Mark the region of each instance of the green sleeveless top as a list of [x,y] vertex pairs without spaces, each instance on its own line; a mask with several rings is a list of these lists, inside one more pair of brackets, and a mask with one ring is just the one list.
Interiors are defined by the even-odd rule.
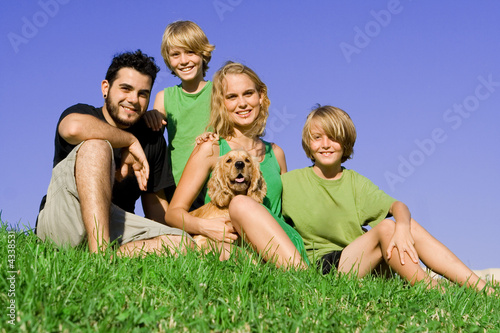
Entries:
[[[267,185],[267,193],[263,201],[263,205],[267,207],[272,214],[280,218],[282,217],[281,212],[281,196],[282,190],[281,173],[281,169],[272,149],[271,143],[264,141],[265,147],[265,154],[264,159],[260,164],[260,168]],[[225,139],[220,138],[219,143],[220,152],[219,156],[222,156],[231,151],[231,148]],[[205,198],[205,203],[209,202],[208,192]]]
[[164,105],[167,117],[168,153],[176,186],[177,185],[187,162],[195,146],[195,141],[196,137],[204,132],[209,120],[210,110],[210,103],[212,86],[212,82],[209,80],[200,92],[194,94],[190,94],[183,91],[181,84],[164,89]]
[[[285,222],[281,212],[282,206],[281,195],[282,197],[282,192],[281,169],[273,151],[271,143],[264,141],[265,147],[265,154],[264,159],[260,164],[260,168],[267,185],[267,193],[263,201],[263,204],[269,212],[287,234],[290,239],[293,243],[304,260],[308,264],[310,263],[306,253],[303,240],[299,233],[291,226]],[[231,148],[225,139],[220,138],[219,142],[220,152],[219,156],[223,156],[232,149]],[[205,197],[205,203],[209,202],[208,192]]]

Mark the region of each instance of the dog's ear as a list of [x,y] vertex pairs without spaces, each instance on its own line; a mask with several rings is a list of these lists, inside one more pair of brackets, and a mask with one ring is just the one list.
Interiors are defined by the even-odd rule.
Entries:
[[262,203],[265,196],[267,192],[267,185],[260,170],[260,166],[259,163],[252,159],[252,170],[251,181],[247,195],[254,199],[259,203]]
[[223,158],[220,158],[216,164],[213,170],[211,178],[207,184],[208,190],[208,194],[214,204],[219,208],[228,207],[231,199],[234,196],[230,188],[228,187],[227,174],[225,174],[223,169],[224,167]]

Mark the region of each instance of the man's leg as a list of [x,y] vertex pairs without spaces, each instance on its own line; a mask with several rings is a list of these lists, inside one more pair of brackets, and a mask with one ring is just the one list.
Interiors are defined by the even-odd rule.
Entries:
[[128,256],[143,255],[147,253],[155,253],[159,254],[168,253],[172,254],[185,253],[188,248],[193,249],[195,246],[192,237],[187,233],[182,230],[168,226],[146,218],[127,212],[115,205],[111,203],[109,226],[110,237],[111,241],[117,240],[121,245],[119,249],[120,254]]
[[[111,198],[111,189],[114,176],[114,163],[111,146],[107,141],[99,140],[90,140],[82,143],[78,146],[62,161],[53,170],[51,181],[47,194],[47,201],[39,216],[37,235],[43,240],[50,240],[59,246],[66,245],[75,246],[81,243],[90,232],[94,232],[94,236],[88,237],[89,243],[93,240],[97,252],[97,235],[101,240],[101,246],[106,244],[117,239],[124,246],[120,250],[123,254],[134,255],[138,253],[151,252],[163,253],[165,249],[175,252],[179,251],[184,252],[186,248],[193,248],[192,238],[181,230],[169,227],[137,215],[126,212],[110,202]],[[103,245],[102,240],[106,241]]]
[[81,212],[88,239],[88,244],[90,252],[97,252],[106,248],[109,242],[109,218],[111,202],[113,167],[113,153],[111,147],[107,141],[99,140],[88,140],[83,143],[78,151],[75,166],[75,178],[78,195],[80,199]]
[[148,253],[162,254],[167,253],[176,255],[180,253],[185,254],[187,248],[193,249],[193,242],[185,236],[166,235],[162,235],[151,239],[133,241],[120,246],[118,253],[125,256],[131,256],[144,255]]

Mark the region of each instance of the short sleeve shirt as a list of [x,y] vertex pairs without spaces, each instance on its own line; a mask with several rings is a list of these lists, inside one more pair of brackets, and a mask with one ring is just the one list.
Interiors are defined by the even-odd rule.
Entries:
[[282,208],[285,219],[294,225],[303,238],[308,256],[311,261],[319,259],[324,255],[333,251],[341,250],[364,233],[362,226],[367,225],[374,226],[387,217],[390,207],[395,200],[380,189],[368,179],[352,170],[343,169],[342,177],[337,180],[330,180],[324,179],[315,174],[312,167],[294,170],[282,175],[283,185]]
[[[150,173],[147,186],[147,192],[154,193],[174,184],[170,166],[166,152],[167,145],[164,137],[162,131],[153,131],[146,126],[145,122],[141,119],[137,123],[126,130],[135,136],[139,141],[144,151],[150,167]],[[86,104],[76,104],[63,112],[60,118],[56,129],[55,140],[55,152],[53,162],[54,167],[72,151],[75,146],[65,141],[59,134],[57,129],[61,120],[70,114],[75,113],[91,115],[105,122],[106,122],[101,108],[96,108]],[[142,192],[138,185],[135,175],[131,175],[120,182],[115,181],[113,188],[112,202],[121,208],[129,212],[133,213],[135,209],[135,204]],[[121,149],[113,149],[116,167],[118,169],[121,163]]]

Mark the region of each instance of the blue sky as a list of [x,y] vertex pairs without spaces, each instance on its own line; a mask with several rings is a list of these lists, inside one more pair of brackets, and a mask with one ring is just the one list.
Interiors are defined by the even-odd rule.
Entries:
[[192,20],[200,25],[216,48],[207,75],[208,79],[227,59],[242,62],[254,69],[268,86],[271,104],[267,138],[285,149],[289,170],[310,165],[301,148],[300,134],[306,115],[316,103],[334,105],[347,111],[355,122],[358,132],[354,158],[344,164],[371,179],[389,194],[407,204],[414,218],[474,269],[500,267],[500,218],[496,210],[500,202],[500,130],[500,67],[498,59],[500,52],[500,2],[406,0],[352,2],[328,1],[259,1],[237,0],[157,1],[11,0],[4,3],[0,16],[1,53],[0,72],[0,95],[2,103],[0,140],[1,152],[0,208],[2,220],[14,225],[34,226],[40,200],[45,193],[50,180],[55,126],[61,111],[77,102],[102,106],[100,85],[114,53],[139,49],[155,57],[162,70],[153,89],[153,93],[179,82],[166,69],[160,54],[161,37],[167,24],[176,20]]

